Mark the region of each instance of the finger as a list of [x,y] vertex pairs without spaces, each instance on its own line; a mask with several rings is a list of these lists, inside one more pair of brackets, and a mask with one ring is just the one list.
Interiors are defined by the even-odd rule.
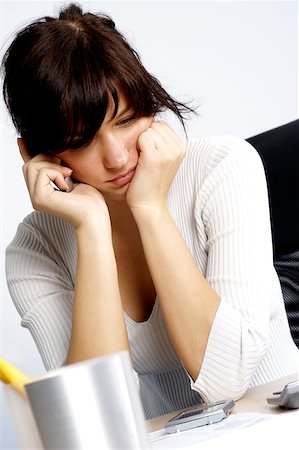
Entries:
[[51,179],[50,184],[55,190],[56,190],[70,193],[74,188],[74,184],[72,179],[69,175],[68,177],[64,178],[64,181],[67,187],[68,188],[63,189],[59,188],[57,184],[55,184]]
[[[55,181],[55,177],[61,173],[61,179],[63,180],[71,175],[72,171],[71,169],[60,165],[48,162],[42,161],[43,162],[26,163],[23,167],[24,176],[30,193],[33,193],[36,188],[36,183],[37,179],[41,176],[49,176],[45,184],[49,184],[52,180],[56,185]],[[58,188],[62,190],[66,190],[69,188],[68,184],[64,181],[61,185],[57,185]]]
[[[139,149],[140,157],[142,157],[142,155],[147,155],[147,157],[151,159],[155,159],[157,151],[158,145],[157,140],[154,136],[155,132],[152,130],[148,129],[139,135],[137,145]],[[139,163],[141,163],[141,160],[139,160]]]
[[146,156],[147,160],[155,161],[160,160],[160,158],[172,160],[175,155],[179,155],[181,152],[178,147],[178,143],[174,141],[174,137],[170,136],[168,130],[156,122],[156,124],[150,127],[142,133],[139,137],[138,141],[138,145],[143,153]]
[[146,149],[147,146],[153,147],[157,149],[166,142],[165,138],[164,137],[159,130],[159,127],[156,126],[155,129],[152,124],[151,126],[144,131],[139,137],[139,143],[145,147],[140,149],[142,150]]
[[186,150],[184,145],[181,139],[176,133],[165,121],[161,120],[160,120],[153,123],[151,128],[161,135],[162,136],[169,149],[172,153],[174,152],[179,156],[183,157],[185,153]]
[[[35,190],[32,193],[31,197],[31,201],[32,205],[35,210],[43,211],[50,207],[53,200],[53,196],[57,190],[52,187],[51,182],[48,177],[41,174],[36,180]],[[59,184],[57,178],[55,183]],[[58,196],[60,194],[57,192]]]
[[34,192],[34,197],[37,199],[41,197],[42,198],[44,194],[49,193],[47,194],[53,193],[53,191],[61,190],[62,191],[68,191],[69,187],[63,176],[62,172],[47,169],[43,168],[39,172],[37,177],[35,181]]
[[69,175],[68,177],[64,178],[64,180],[68,187],[66,190],[67,192],[71,192],[73,189],[74,188],[74,184],[72,179]]
[[151,126],[151,128],[160,134],[165,140],[173,142],[177,142],[181,140],[180,139],[179,137],[175,132],[166,122],[162,120],[157,120],[159,121],[154,121]]

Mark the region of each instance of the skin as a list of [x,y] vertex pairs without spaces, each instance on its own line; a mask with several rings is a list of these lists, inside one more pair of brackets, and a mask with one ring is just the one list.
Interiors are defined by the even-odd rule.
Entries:
[[[67,361],[71,363],[96,356],[129,349],[123,311],[139,322],[147,320],[158,294],[167,330],[180,359],[193,379],[197,378],[204,356],[210,331],[220,300],[216,292],[211,288],[198,268],[169,213],[166,202],[167,193],[185,154],[184,144],[164,121],[154,121],[152,117],[134,118],[133,111],[127,110],[125,99],[121,97],[117,117],[111,119],[113,104],[108,110],[104,122],[90,145],[80,150],[69,150],[52,157],[41,154],[31,159],[28,154],[23,139],[17,140],[24,162],[23,171],[33,206],[36,210],[49,212],[65,219],[75,227],[78,247],[78,256],[74,300],[72,332]],[[74,189],[69,193],[59,192],[50,185],[51,180],[62,190],[68,189],[63,177],[70,175],[75,179]]]

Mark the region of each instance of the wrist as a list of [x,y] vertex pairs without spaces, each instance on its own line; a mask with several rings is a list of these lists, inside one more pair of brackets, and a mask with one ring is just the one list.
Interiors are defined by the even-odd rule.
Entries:
[[90,239],[94,242],[98,241],[102,241],[106,239],[112,239],[111,226],[110,218],[99,217],[97,220],[94,217],[93,220],[87,220],[83,222],[76,227],[76,235],[78,240],[82,238],[83,239]]
[[148,225],[155,224],[153,225],[160,223],[169,217],[169,213],[168,209],[166,205],[143,204],[141,205],[130,207],[132,214],[137,225],[144,223],[147,223]]

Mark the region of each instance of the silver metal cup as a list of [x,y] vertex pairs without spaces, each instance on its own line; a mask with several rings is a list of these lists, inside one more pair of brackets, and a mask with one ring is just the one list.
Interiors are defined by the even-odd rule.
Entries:
[[133,373],[129,356],[127,352],[120,352],[105,357],[101,357],[64,367],[53,372],[39,380],[25,385],[25,388],[41,440],[45,449],[83,449],[87,450],[100,449],[149,449],[150,447],[143,410]]

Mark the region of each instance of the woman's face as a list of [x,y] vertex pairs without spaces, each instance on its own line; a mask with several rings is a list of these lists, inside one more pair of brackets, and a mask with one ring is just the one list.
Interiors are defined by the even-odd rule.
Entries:
[[73,171],[72,177],[79,182],[85,183],[94,187],[100,191],[106,200],[124,200],[127,189],[134,175],[139,156],[137,141],[141,133],[147,129],[151,124],[154,118],[150,117],[134,118],[134,110],[128,110],[126,102],[124,98],[120,95],[118,112],[115,118],[112,118],[114,105],[110,104],[104,121],[91,143],[85,147],[77,150],[66,150],[58,155],[62,160],[62,164],[70,167]]

